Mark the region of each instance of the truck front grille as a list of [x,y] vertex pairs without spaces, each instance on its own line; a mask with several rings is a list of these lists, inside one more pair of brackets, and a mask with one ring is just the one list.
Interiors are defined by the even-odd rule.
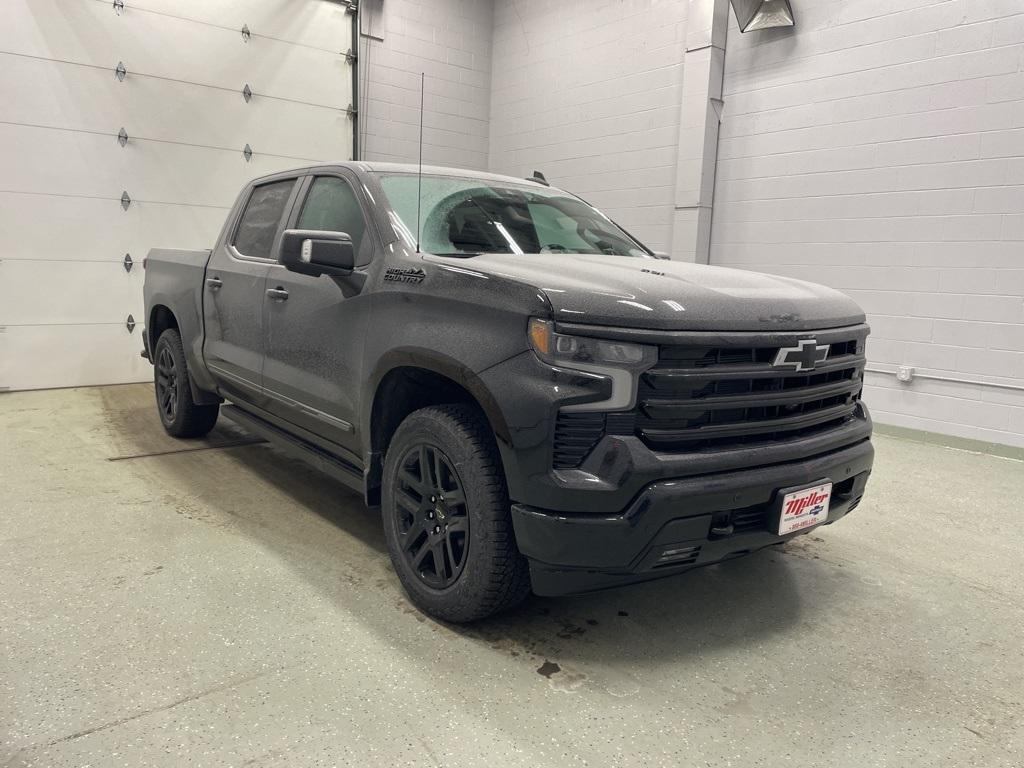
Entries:
[[[654,451],[673,453],[720,450],[795,439],[834,429],[852,419],[861,393],[866,325],[853,328],[826,331],[765,334],[722,334],[714,343],[661,345],[657,363],[640,376],[636,405],[632,412],[618,414],[615,434],[633,433]],[[558,449],[572,433],[566,418],[579,419],[583,414],[560,414],[556,431],[556,467],[577,467],[604,434],[612,433],[589,420],[587,440],[573,440],[574,451]],[[801,339],[815,339],[819,345],[829,344],[828,355],[810,371],[802,372],[772,364],[781,348],[795,346]],[[631,420],[629,430],[622,430],[627,415]]]
[[798,373],[792,369],[772,365],[781,345],[758,345],[756,337],[736,345],[697,346],[663,346],[656,365],[641,375],[637,400],[637,435],[654,450],[675,452],[800,437],[840,424],[852,416],[862,386],[861,373],[864,364],[863,338],[826,339],[829,333],[794,335],[794,344],[801,338],[817,338],[820,344],[829,343],[828,356],[811,371]]

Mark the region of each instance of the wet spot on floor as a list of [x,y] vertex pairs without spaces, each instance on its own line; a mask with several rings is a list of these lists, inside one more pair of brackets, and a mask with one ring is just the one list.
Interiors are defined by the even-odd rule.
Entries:
[[586,633],[586,629],[569,621],[562,621],[560,630],[557,633],[557,637],[564,639],[574,639]]
[[537,669],[537,673],[549,679],[555,674],[561,671],[561,668],[559,664],[545,660],[543,664]]

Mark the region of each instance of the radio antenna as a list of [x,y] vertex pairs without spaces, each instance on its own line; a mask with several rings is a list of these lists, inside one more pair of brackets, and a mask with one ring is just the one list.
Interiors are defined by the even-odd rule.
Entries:
[[421,94],[419,130],[418,165],[417,208],[416,235],[416,252],[420,254],[421,224],[422,184],[423,144],[423,125],[425,73],[421,72]]

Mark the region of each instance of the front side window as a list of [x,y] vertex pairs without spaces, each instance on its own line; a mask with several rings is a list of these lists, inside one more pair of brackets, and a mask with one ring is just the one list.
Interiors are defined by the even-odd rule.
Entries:
[[351,237],[355,254],[361,254],[366,226],[360,205],[351,186],[341,178],[331,176],[317,177],[310,188],[297,223],[297,228],[303,229],[346,233]]
[[233,245],[242,255],[259,258],[271,258],[273,243],[288,200],[295,182],[294,178],[259,186],[254,189],[243,213],[234,237]]
[[[422,250],[434,254],[463,256],[478,253],[577,253],[648,257],[646,249],[599,211],[579,199],[554,189],[469,178],[423,175],[420,193],[420,179],[414,174],[381,174],[380,181],[395,214],[394,224],[399,235],[412,244],[419,240]],[[419,239],[416,234],[418,206],[420,225]]]

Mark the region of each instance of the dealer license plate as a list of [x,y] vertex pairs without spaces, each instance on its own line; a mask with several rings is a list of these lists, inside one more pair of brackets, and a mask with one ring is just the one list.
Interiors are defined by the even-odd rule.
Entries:
[[832,487],[832,482],[827,482],[815,486],[787,493],[782,498],[778,530],[778,535],[783,535],[818,525],[827,520]]

